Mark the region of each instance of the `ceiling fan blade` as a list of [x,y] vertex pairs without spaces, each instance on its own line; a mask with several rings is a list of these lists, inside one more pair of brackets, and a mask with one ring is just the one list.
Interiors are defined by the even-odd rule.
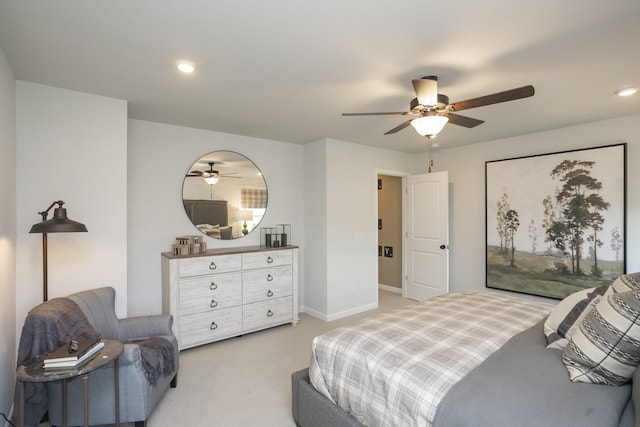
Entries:
[[373,112],[369,113],[342,113],[342,116],[360,116],[379,115],[403,115],[412,114],[412,112]]
[[437,76],[429,76],[419,79],[411,80],[419,103],[424,106],[435,106],[438,104],[437,81]]
[[449,123],[450,123],[468,128],[472,128],[484,123],[484,121],[477,119],[452,113],[445,114],[445,116],[449,118]]
[[409,126],[413,119],[411,119],[390,130],[385,133],[385,135],[396,133],[402,130],[408,126]]
[[459,111],[472,108],[505,102],[528,97],[533,96],[535,92],[534,87],[530,85],[518,88],[480,97],[458,102],[451,104],[453,111]]

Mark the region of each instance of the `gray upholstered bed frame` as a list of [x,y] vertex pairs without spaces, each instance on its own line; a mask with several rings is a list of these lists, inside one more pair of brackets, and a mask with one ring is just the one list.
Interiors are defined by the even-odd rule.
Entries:
[[310,383],[308,372],[308,368],[295,372],[291,375],[292,383],[292,413],[297,426],[310,427],[365,427],[361,423],[317,391],[313,387]]

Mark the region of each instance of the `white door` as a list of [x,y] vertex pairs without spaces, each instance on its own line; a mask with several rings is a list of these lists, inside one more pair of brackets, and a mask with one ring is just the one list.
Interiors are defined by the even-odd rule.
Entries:
[[408,176],[406,180],[407,197],[406,202],[407,209],[406,228],[406,253],[407,277],[406,297],[411,299],[419,301],[449,292],[448,268],[449,218],[448,172],[441,172]]

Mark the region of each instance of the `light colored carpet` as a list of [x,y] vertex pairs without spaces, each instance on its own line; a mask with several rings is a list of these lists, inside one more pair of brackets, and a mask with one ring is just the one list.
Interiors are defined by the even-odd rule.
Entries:
[[168,390],[148,420],[148,427],[173,427],[178,426],[205,427],[295,427],[291,414],[291,373],[309,366],[311,342],[316,335],[376,313],[390,310],[414,302],[403,298],[398,294],[385,291],[379,291],[379,309],[331,322],[326,322],[302,313],[298,326],[286,325],[186,350],[180,353],[180,366],[177,388]]

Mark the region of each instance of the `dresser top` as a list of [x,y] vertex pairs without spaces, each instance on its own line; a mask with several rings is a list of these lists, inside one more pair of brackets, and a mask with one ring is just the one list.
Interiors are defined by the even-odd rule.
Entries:
[[184,255],[175,255],[170,252],[165,252],[161,253],[162,257],[171,259],[186,258],[200,257],[204,256],[232,254],[243,253],[256,252],[271,251],[284,250],[298,248],[296,245],[288,245],[290,246],[272,247],[254,246],[234,247],[210,249],[203,253]]

